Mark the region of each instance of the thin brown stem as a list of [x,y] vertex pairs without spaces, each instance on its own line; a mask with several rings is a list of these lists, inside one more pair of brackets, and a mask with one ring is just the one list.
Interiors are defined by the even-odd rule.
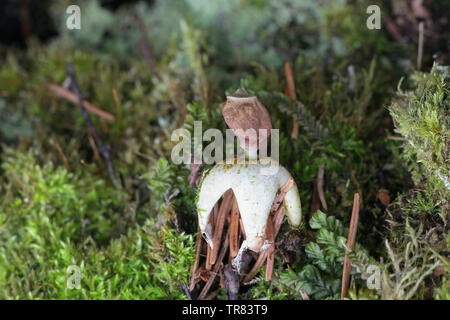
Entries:
[[60,145],[56,139],[55,137],[54,140],[56,147],[58,151],[58,152],[62,158],[66,169],[68,171],[70,171],[70,169],[68,161]]
[[139,30],[141,34],[140,48],[143,55],[152,73],[157,79],[161,79],[161,77],[157,71],[153,56],[153,49],[149,42],[148,43],[148,38],[144,23],[143,22],[139,15],[136,12],[133,16],[135,17],[138,27]]
[[[50,83],[49,85],[48,83],[48,89],[55,94],[61,98],[62,98],[75,104],[79,103],[77,95],[66,89],[62,87],[55,84]],[[84,99],[82,102],[85,109],[94,114],[95,114],[100,117],[107,120],[112,121],[114,120],[114,116],[112,114],[105,111],[96,107]]]
[[419,24],[419,33],[418,46],[417,65],[417,69],[420,70],[421,70],[422,66],[423,50],[424,44],[424,23],[422,20]]
[[[286,78],[287,86],[287,91],[288,95],[292,101],[296,101],[297,97],[296,99],[295,85],[293,73],[291,65],[287,60],[284,65],[285,74]],[[295,115],[293,117],[293,126],[291,134],[291,136],[293,139],[297,138],[299,129],[298,121]]]
[[317,181],[317,189],[320,201],[322,205],[322,207],[326,210],[328,210],[323,188],[324,188],[324,163],[321,163],[318,170]]
[[348,236],[346,246],[344,261],[342,280],[341,295],[341,299],[345,298],[347,294],[349,283],[350,274],[351,268],[351,263],[349,257],[350,249],[354,247],[355,242],[358,223],[359,215],[359,195],[357,192],[354,196],[353,207]]
[[266,249],[267,253],[267,259],[266,268],[265,279],[267,280],[271,279],[273,271],[274,264],[275,244],[275,234],[272,218],[273,217],[269,216],[267,221],[266,236],[267,240],[271,243],[270,248]]
[[230,211],[234,197],[233,192],[230,188],[224,195],[220,206],[217,218],[214,225],[214,232],[212,241],[213,243],[213,248],[211,252],[210,259],[210,264],[215,264],[219,250],[222,238],[222,235],[224,228],[226,217]]
[[218,261],[215,265],[213,269],[213,271],[207,282],[203,288],[198,298],[200,300],[205,299],[205,298],[213,283],[218,272],[222,265],[222,262],[226,253],[228,249],[229,239],[229,234],[227,234],[227,235],[224,242],[222,246],[218,257]]
[[240,241],[239,240],[239,210],[237,202],[235,198],[233,200],[231,215],[230,224],[229,229],[230,227],[230,259],[232,259],[238,254]]
[[69,64],[67,67],[67,79],[69,79],[69,89],[77,96],[78,100],[78,104],[81,110],[84,119],[88,128],[89,132],[93,137],[107,165],[107,169],[111,180],[116,187],[119,187],[119,184],[116,179],[115,175],[115,171],[111,160],[110,155],[109,147],[105,146],[103,142],[97,132],[88,112],[87,111],[83,103],[82,94],[75,77],[75,71],[73,65]]

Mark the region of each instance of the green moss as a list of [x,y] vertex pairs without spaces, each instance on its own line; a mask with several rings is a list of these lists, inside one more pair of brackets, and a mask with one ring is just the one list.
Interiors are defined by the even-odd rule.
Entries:
[[[175,285],[187,280],[187,274],[193,258],[193,237],[167,228],[160,231],[154,229],[152,220],[147,218],[143,223],[131,226],[134,217],[126,211],[127,195],[105,184],[104,180],[88,174],[81,177],[50,164],[40,167],[30,153],[26,154],[15,153],[11,150],[5,150],[2,167],[7,178],[4,185],[8,187],[8,192],[2,196],[0,235],[1,246],[0,251],[0,294],[1,298],[40,299],[137,299],[182,298],[183,296]],[[72,265],[78,266],[83,276],[80,289],[69,289],[67,283],[67,268]],[[149,215],[145,210],[135,213],[142,220],[142,214]]]
[[[425,174],[430,177],[434,177],[431,182],[437,183],[436,189],[450,190],[450,165],[449,161],[450,155],[450,121],[448,115],[450,111],[450,88],[448,67],[435,65],[429,73],[414,73],[411,77],[412,90],[405,92],[399,89],[397,98],[391,106],[390,110],[396,126],[396,131],[406,138],[404,146],[404,158],[413,165],[412,171],[417,182],[420,175]],[[416,162],[423,164],[423,166],[416,166]]]

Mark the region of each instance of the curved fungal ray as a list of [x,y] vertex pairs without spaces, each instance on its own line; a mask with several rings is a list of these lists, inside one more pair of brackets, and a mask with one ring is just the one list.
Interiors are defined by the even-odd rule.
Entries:
[[[241,216],[246,236],[246,246],[255,252],[259,252],[264,243],[267,220],[274,200],[277,192],[287,181],[291,176],[285,168],[280,165],[275,174],[269,175],[261,174],[261,170],[266,166],[258,162],[245,163],[235,160],[234,164],[229,164],[222,162],[215,165],[212,169],[205,173],[200,184],[197,199],[197,207],[200,229],[206,241],[212,248],[212,227],[209,222],[210,214],[215,204],[228,189],[232,189],[236,198]],[[294,182],[294,185],[285,196],[285,207],[288,219],[291,224],[295,226],[299,226],[301,219],[301,204],[299,194],[297,187]]]

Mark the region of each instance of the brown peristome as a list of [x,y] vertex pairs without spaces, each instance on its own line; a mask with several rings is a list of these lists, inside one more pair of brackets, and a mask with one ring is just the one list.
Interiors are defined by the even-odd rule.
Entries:
[[[222,113],[226,123],[240,139],[241,146],[250,147],[258,147],[259,140],[267,139],[270,135],[272,127],[270,115],[264,105],[259,101],[257,97],[249,94],[243,88],[239,88],[233,95],[227,96],[227,100],[222,107]],[[250,138],[248,134],[244,132],[250,129],[256,130],[255,131],[257,139],[255,140]],[[260,130],[266,130],[267,134],[260,136]]]

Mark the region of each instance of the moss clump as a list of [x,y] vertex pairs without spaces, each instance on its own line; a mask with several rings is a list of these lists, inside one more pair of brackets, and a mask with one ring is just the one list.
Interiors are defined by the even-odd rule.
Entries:
[[403,157],[413,165],[412,172],[417,184],[422,176],[426,175],[430,183],[436,184],[435,189],[450,192],[450,117],[450,89],[449,80],[450,74],[449,67],[435,65],[429,73],[416,72],[411,77],[411,85],[413,89],[405,92],[399,89],[397,97],[390,107],[390,111],[396,127],[396,131],[406,138]]
[[[31,153],[18,153],[8,149],[3,156],[2,168],[7,178],[3,180],[3,190],[8,190],[1,196],[0,243],[0,299],[153,299],[184,298],[183,294],[175,287],[187,280],[190,265],[193,258],[193,237],[166,227],[160,231],[156,230],[154,219],[148,217],[148,208],[135,209],[123,205],[129,201],[125,192],[107,186],[104,180],[90,174],[79,175],[70,173],[64,168],[56,168],[50,163],[40,167]],[[68,288],[68,267],[72,265],[78,266],[83,276],[79,290]]]
[[[400,195],[389,209],[390,223],[390,242],[386,244],[391,262],[390,266],[394,268],[395,282],[385,286],[390,288],[388,295],[392,298],[426,298],[442,294],[442,286],[446,286],[450,270],[449,258],[449,235],[450,222],[449,218],[450,198],[449,178],[450,166],[450,123],[449,119],[450,103],[450,80],[448,67],[435,65],[429,73],[414,72],[411,77],[410,90],[405,92],[400,89],[390,108],[397,132],[405,137],[402,156],[406,160],[415,183],[415,187],[407,192]],[[406,287],[407,282],[410,286],[409,291]]]

